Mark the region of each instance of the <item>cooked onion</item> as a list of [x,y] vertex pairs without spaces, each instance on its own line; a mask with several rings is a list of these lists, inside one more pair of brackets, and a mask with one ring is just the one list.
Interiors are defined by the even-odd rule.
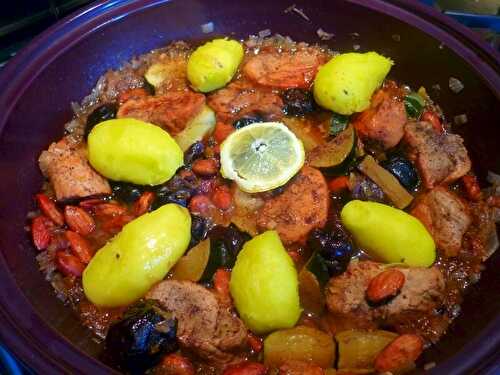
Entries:
[[467,115],[466,114],[462,114],[454,117],[454,124],[457,125],[462,125],[467,123],[468,121]]
[[332,39],[335,35],[333,33],[329,33],[325,31],[321,28],[320,27],[317,31],[317,34],[321,40],[328,40]]
[[460,92],[464,89],[464,86],[462,82],[456,78],[452,77],[450,77],[449,80],[449,86],[450,90],[456,94]]
[[214,24],[213,22],[209,22],[201,25],[201,29],[203,33],[210,33],[214,31]]

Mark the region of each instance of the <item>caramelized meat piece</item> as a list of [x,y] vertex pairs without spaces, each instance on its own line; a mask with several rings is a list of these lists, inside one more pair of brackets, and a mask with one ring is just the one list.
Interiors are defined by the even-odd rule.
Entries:
[[265,88],[257,88],[249,82],[244,80],[231,83],[224,88],[217,91],[208,97],[208,104],[216,113],[218,120],[225,123],[231,123],[240,118],[245,117],[260,116],[265,120],[272,121],[279,120],[283,115],[282,109],[284,105],[280,96]]
[[279,88],[310,88],[319,67],[326,62],[329,57],[317,48],[305,48],[294,52],[290,51],[279,52],[275,49],[271,51],[264,51],[250,58],[243,67],[243,72],[248,78],[257,83],[264,86]]
[[129,100],[120,107],[116,117],[121,118],[133,118],[156,124],[167,130],[172,136],[182,131],[190,120],[200,113],[205,102],[205,96],[201,94],[186,90],[187,91],[173,91],[160,96],[148,96]]
[[326,289],[326,300],[328,308],[332,313],[344,316],[361,316],[367,319],[377,321],[384,321],[400,314],[410,311],[416,311],[424,313],[429,313],[441,304],[444,298],[445,286],[443,275],[437,267],[425,268],[415,267],[411,268],[395,267],[405,275],[405,282],[399,294],[387,303],[376,307],[371,307],[366,300],[366,290],[371,280],[386,269],[384,264],[368,261],[360,261],[358,262],[351,262],[346,272],[337,277],[333,277],[328,283]]
[[355,120],[354,125],[359,135],[363,138],[377,141],[386,149],[396,146],[400,141],[404,134],[404,126],[407,120],[406,112],[402,98],[402,92],[394,83],[389,83],[375,93],[372,99],[370,108],[362,112]]
[[320,171],[314,168],[306,166],[299,173],[285,188],[281,194],[266,201],[264,205],[259,211],[257,225],[264,230],[270,230],[275,229],[279,234],[282,241],[287,244],[304,240],[310,231],[315,228],[319,228],[324,226],[327,220],[329,204],[329,194],[327,184],[323,176]]
[[193,282],[168,280],[159,283],[149,291],[146,298],[158,300],[162,308],[172,313],[178,321],[178,330],[177,335],[181,345],[203,359],[215,364],[229,363],[238,359],[234,352],[242,348],[246,343],[247,331],[242,321],[237,317],[220,302],[215,295],[205,288]]
[[431,234],[437,246],[447,257],[456,256],[459,252],[462,246],[462,239],[472,221],[467,207],[458,196],[442,187],[437,187],[422,196],[412,211],[412,214],[418,218],[425,226]]
[[75,198],[83,198],[98,195],[111,194],[111,189],[107,180],[96,172],[90,165],[87,159],[85,146],[81,143],[74,143],[69,138],[64,138],[56,143],[52,143],[46,151],[43,151],[39,158],[39,165],[42,172],[50,181],[54,189],[57,200],[62,201]]
[[425,122],[410,122],[405,127],[404,141],[410,146],[411,152],[411,157],[415,159],[421,175],[425,187],[431,189],[436,186],[442,184],[450,183],[465,175],[471,169],[471,163],[466,149],[463,144],[463,139],[459,136],[454,134],[444,133],[440,134],[433,128],[432,124]]

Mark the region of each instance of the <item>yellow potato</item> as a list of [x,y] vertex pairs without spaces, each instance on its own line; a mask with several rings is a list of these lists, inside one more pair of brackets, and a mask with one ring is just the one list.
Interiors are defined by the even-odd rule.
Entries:
[[125,118],[105,121],[95,126],[90,133],[88,139],[88,155],[90,164],[100,173],[106,177],[114,180],[130,182],[142,185],[158,185],[170,179],[175,173],[177,169],[183,165],[183,153],[172,137],[164,130],[157,126],[135,119]]
[[94,305],[111,307],[128,305],[140,298],[156,283],[162,280],[171,268],[183,254],[189,246],[191,226],[191,218],[187,209],[177,204],[167,204],[150,213],[141,216],[124,226],[121,232],[97,252],[83,273],[82,281],[85,294]]
[[380,330],[349,330],[338,333],[335,337],[338,344],[339,357],[338,366],[339,369],[360,369],[373,370],[375,357],[391,342],[398,336],[396,333]]
[[379,203],[354,200],[346,204],[341,211],[341,217],[342,223],[353,236],[357,244],[370,255],[386,263],[404,263],[410,266],[428,267],[434,263],[436,256],[435,244],[432,237],[422,223],[416,218],[401,210]]
[[235,307],[248,328],[257,333],[265,333],[276,329],[293,327],[301,314],[299,299],[297,271],[292,260],[284,248],[276,231],[268,231],[255,237],[246,243],[239,254],[231,275],[230,286],[230,291],[235,303]]
[[269,366],[274,367],[278,367],[285,362],[289,360],[295,360],[311,362],[321,367],[326,368],[331,367],[335,358],[335,342],[331,336],[319,330],[309,327],[300,326],[289,329],[272,332],[264,341],[264,363]]
[[316,102],[320,105],[325,108],[341,114],[348,115],[356,112],[360,112],[368,108],[370,104],[370,100],[374,92],[382,83],[393,64],[391,60],[374,52],[366,53],[347,53],[338,55],[334,57],[326,64],[320,68],[315,78],[313,91]]
[[241,44],[235,40],[221,39],[216,39],[199,47],[193,52],[188,61],[187,70],[187,75],[190,82],[194,89],[203,92],[209,92],[225,86],[233,77],[237,70],[242,60],[244,52]]

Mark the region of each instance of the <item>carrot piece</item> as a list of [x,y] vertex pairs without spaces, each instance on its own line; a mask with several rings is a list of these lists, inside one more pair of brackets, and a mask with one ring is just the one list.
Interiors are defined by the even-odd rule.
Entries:
[[230,282],[231,272],[227,270],[220,268],[215,272],[214,277],[214,288],[217,294],[220,298],[222,302],[229,304],[231,300],[229,284]]
[[218,164],[216,160],[214,159],[198,159],[193,163],[192,168],[193,172],[198,175],[203,176],[212,176],[218,173]]
[[421,116],[421,120],[424,121],[431,123],[433,127],[437,132],[442,133],[443,133],[444,130],[441,121],[436,113],[432,111],[424,111],[422,115]]
[[90,245],[86,239],[78,233],[71,231],[65,231],[65,235],[70,244],[70,248],[72,252],[82,263],[87,264],[89,263],[93,255],[93,252]]
[[60,226],[64,225],[64,219],[63,215],[56,205],[55,202],[50,199],[46,194],[40,193],[35,196],[39,207],[44,214],[55,223]]
[[235,131],[234,127],[232,125],[223,123],[222,122],[218,122],[215,127],[214,133],[213,134],[215,139],[219,144],[223,142],[231,133]]
[[339,193],[343,191],[344,190],[348,189],[349,185],[349,178],[346,176],[340,176],[331,180],[328,184],[330,191],[334,193]]
[[473,201],[478,201],[481,199],[482,195],[479,184],[477,180],[476,176],[470,175],[466,175],[462,177],[462,182],[465,188],[467,195],[468,198]]
[[257,353],[261,352],[261,351],[263,347],[263,343],[262,339],[255,335],[251,332],[249,331],[247,334],[247,340],[251,349],[253,350],[253,352]]
[[64,215],[66,222],[70,229],[82,235],[87,235],[94,231],[96,226],[94,220],[90,214],[86,212],[83,208],[75,206],[67,205],[64,210]]

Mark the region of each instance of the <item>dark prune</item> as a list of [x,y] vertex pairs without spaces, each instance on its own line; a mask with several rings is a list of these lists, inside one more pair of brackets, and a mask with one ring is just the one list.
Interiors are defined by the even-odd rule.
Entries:
[[308,245],[323,258],[325,264],[328,269],[329,277],[338,275],[342,273],[346,270],[351,258],[353,254],[353,247],[350,241],[345,236],[344,232],[336,233],[331,233],[318,230],[314,230],[309,237],[308,241]]
[[193,144],[188,148],[184,154],[184,161],[185,165],[189,165],[193,163],[196,159],[203,157],[203,155],[205,148],[203,143],[201,142],[196,142]]
[[96,125],[101,122],[112,119],[116,118],[116,112],[117,114],[118,107],[116,103],[108,103],[100,106],[95,109],[87,118],[84,134],[84,137],[87,138],[89,133],[94,127]]
[[415,190],[418,186],[420,181],[418,174],[415,168],[412,163],[408,160],[401,156],[395,156],[381,163],[381,165],[398,179],[401,184],[409,191]]
[[184,189],[180,189],[176,191],[172,191],[166,190],[159,192],[157,192],[155,200],[152,205],[153,210],[162,206],[169,203],[175,203],[185,207],[187,207],[189,199],[190,199],[193,193],[189,190]]
[[362,175],[356,174],[351,194],[352,198],[361,200],[366,201],[372,201],[381,203],[385,201],[385,194],[377,184],[370,179]]
[[203,275],[202,276],[201,281],[211,281],[214,274],[218,268],[230,268],[234,266],[238,254],[245,242],[252,238],[246,233],[239,231],[233,224],[228,227],[216,226],[209,232],[209,236],[211,244],[210,249],[210,256],[209,261]]
[[258,116],[246,116],[248,117],[243,117],[233,122],[233,127],[236,129],[240,129],[253,123],[262,122],[264,121],[262,117]]
[[207,219],[203,217],[196,215],[191,215],[191,238],[190,242],[189,247],[190,248],[194,246],[206,238],[209,230],[209,224]]
[[315,111],[315,105],[312,93],[309,91],[303,89],[293,88],[285,91],[282,96],[285,105],[284,110],[285,114],[292,116],[302,116]]
[[138,199],[145,190],[146,189],[142,186],[124,182],[110,181],[114,197],[124,202],[128,203],[132,203]]
[[178,345],[176,337],[177,325],[176,319],[172,318],[170,314],[161,310],[155,301],[148,300],[144,302],[139,302],[128,309],[122,320],[119,321],[111,326],[106,337],[106,353],[111,359],[121,370],[129,372],[133,374],[141,374],[148,369],[153,367],[158,364],[161,359],[165,354],[173,352],[178,349]]

